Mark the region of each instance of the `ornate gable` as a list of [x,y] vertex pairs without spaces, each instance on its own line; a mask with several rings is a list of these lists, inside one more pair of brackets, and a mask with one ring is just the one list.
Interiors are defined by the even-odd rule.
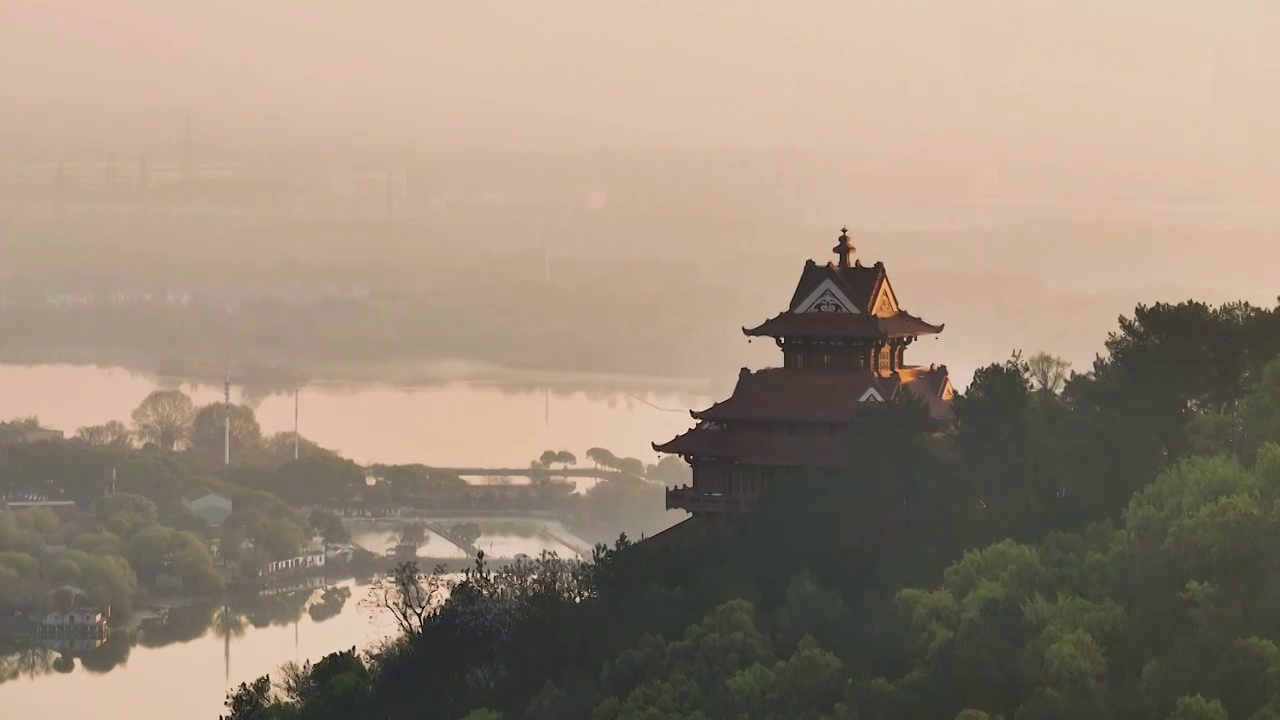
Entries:
[[832,280],[826,279],[806,298],[793,311],[801,313],[828,313],[861,314],[857,307],[837,286]]
[[886,276],[880,284],[875,300],[871,305],[871,314],[877,317],[889,317],[899,313],[899,307],[895,295]]
[[812,312],[849,313],[848,309],[840,301],[830,289],[823,292],[804,312]]

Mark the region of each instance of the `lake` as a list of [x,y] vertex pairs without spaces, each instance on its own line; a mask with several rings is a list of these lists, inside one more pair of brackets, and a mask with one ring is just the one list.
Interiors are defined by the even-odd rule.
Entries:
[[[303,590],[264,597],[227,608],[212,606],[173,609],[167,621],[145,620],[137,630],[114,631],[108,643],[67,665],[54,650],[28,648],[21,651],[0,647],[0,708],[16,711],[15,718],[40,717],[49,720],[79,720],[90,715],[107,720],[217,720],[229,688],[275,671],[286,662],[316,661],[328,653],[354,646],[366,649],[391,635],[395,628],[389,617],[376,615],[368,604],[369,588],[349,580],[335,584],[352,592],[335,615],[311,614],[323,596],[323,590]],[[544,549],[572,556],[562,544],[537,535],[533,522],[527,530],[482,522],[483,535],[477,545],[499,557],[525,554],[535,557]],[[386,522],[361,520],[353,524],[353,541],[376,552],[394,542],[394,529]],[[449,542],[435,535],[419,552],[419,556],[461,556],[465,553],[439,550]],[[566,531],[556,523],[549,523],[558,534]]]
[[[526,467],[546,449],[569,450],[581,458],[588,448],[602,446],[619,455],[656,461],[649,442],[663,442],[692,425],[687,411],[710,405],[710,398],[661,392],[639,396],[629,393],[527,390],[475,383],[458,382],[427,387],[315,384],[303,387],[298,398],[299,430],[305,437],[361,463],[421,463],[441,467]],[[0,366],[0,418],[37,415],[43,424],[71,435],[79,427],[118,420],[128,423],[131,412],[148,393],[162,385],[156,378],[123,370],[71,365]],[[290,394],[250,399],[264,433],[294,430],[294,397]],[[168,381],[163,386],[182,388],[199,404],[221,400],[223,387]],[[233,384],[232,401],[243,402],[246,394]]]
[[[363,647],[386,636],[389,628],[374,622],[359,601],[368,591],[344,582],[354,592],[338,615],[317,621],[305,609],[320,593],[304,591],[271,601],[277,604],[231,611],[234,623],[218,625],[220,609],[200,608],[172,611],[171,621],[158,628],[143,626],[136,637],[123,632],[69,668],[53,651],[0,649],[0,707],[15,718],[131,720],[214,720],[222,710],[227,688],[275,670],[285,662],[311,660],[352,645]],[[474,383],[455,383],[421,388],[314,384],[303,388],[298,399],[301,434],[362,463],[422,463],[439,466],[525,466],[547,449],[567,449],[582,457],[588,447],[599,446],[652,463],[656,458],[648,443],[667,440],[691,426],[687,408],[710,405],[710,399],[659,392],[639,398],[629,393],[520,391]],[[0,365],[0,418],[37,415],[44,424],[71,434],[79,427],[116,419],[125,421],[142,398],[161,384],[155,378],[118,369],[63,365],[25,367]],[[495,556],[536,555],[545,547],[566,555],[565,546],[530,529],[480,523],[484,532],[476,545]],[[292,431],[294,414],[293,395],[274,395],[252,400],[264,432]],[[395,528],[371,523],[353,533],[360,543],[379,554],[394,541]],[[462,554],[433,532],[418,554],[445,557]],[[221,399],[222,387],[179,384],[199,404]],[[245,395],[233,387],[233,401]]]
[[223,708],[227,688],[271,672],[286,662],[314,661],[333,651],[355,646],[366,647],[388,636],[393,628],[385,618],[377,619],[360,601],[369,591],[349,581],[340,584],[353,590],[339,614],[317,621],[304,610],[313,593],[302,592],[281,600],[273,613],[256,607],[223,615],[220,606],[190,610],[175,625],[196,623],[196,628],[138,630],[139,644],[132,644],[131,631],[115,631],[107,644],[94,651],[90,660],[75,659],[73,668],[56,667],[56,652],[32,649],[17,653],[0,649],[0,706],[7,717],[64,720],[94,717],[104,720],[216,720]]

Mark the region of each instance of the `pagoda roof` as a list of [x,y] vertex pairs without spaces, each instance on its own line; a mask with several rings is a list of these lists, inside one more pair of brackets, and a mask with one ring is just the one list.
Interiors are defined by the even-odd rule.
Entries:
[[704,410],[690,413],[697,420],[725,421],[729,420],[834,423],[844,423],[853,420],[859,402],[872,390],[881,399],[891,397],[897,383],[897,376],[880,376],[870,371],[840,371],[773,368],[751,372],[744,368],[730,397]]
[[883,262],[866,267],[860,261],[848,262],[853,249],[846,233],[836,249],[841,262],[821,265],[811,259],[806,263],[787,309],[754,328],[742,328],[745,335],[774,337],[801,336],[858,339],[880,339],[913,337],[941,333],[945,326],[931,324],[900,309]]
[[704,516],[696,515],[685,519],[661,531],[641,540],[649,546],[661,546],[681,542],[707,528],[713,522]]
[[931,416],[936,420],[951,420],[954,416],[951,406],[951,401],[954,396],[954,391],[946,365],[932,365],[928,367],[911,367],[899,369],[897,373],[900,386],[912,392],[926,403]]
[[749,464],[793,467],[808,466],[841,467],[847,465],[848,455],[843,438],[823,433],[781,434],[746,434],[712,426],[700,425],[681,434],[666,443],[651,445],[658,452],[688,456],[729,458]]
[[742,328],[744,335],[755,337],[819,336],[833,338],[866,339],[914,337],[941,333],[945,326],[931,324],[902,310],[886,317],[834,312],[796,312],[789,310],[776,315],[755,328]]
[[829,263],[821,265],[810,259],[805,266],[789,306],[790,311],[801,311],[801,305],[827,281],[831,281],[855,306],[859,313],[870,314],[881,286],[887,282],[887,275],[883,262],[877,262],[871,266],[864,266],[860,262],[846,266]]
[[876,372],[820,369],[773,368],[752,372],[744,368],[732,395],[704,410],[691,412],[693,419],[713,421],[760,421],[826,423],[847,423],[855,419],[860,402],[893,400],[904,386],[930,404],[930,414],[938,420],[950,417],[950,386],[945,365],[924,368],[905,367],[884,375]]

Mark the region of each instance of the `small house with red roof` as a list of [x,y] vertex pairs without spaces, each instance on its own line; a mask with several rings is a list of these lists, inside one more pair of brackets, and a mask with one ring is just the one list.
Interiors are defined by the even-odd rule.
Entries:
[[[693,468],[692,485],[666,490],[667,509],[683,509],[698,517],[713,517],[747,509],[780,470],[801,467],[843,468],[852,466],[846,432],[867,403],[890,402],[908,393],[922,400],[935,420],[950,420],[953,391],[945,365],[908,365],[905,352],[919,338],[940,333],[944,325],[934,325],[902,309],[882,262],[867,266],[852,258],[856,250],[845,228],[834,249],[837,259],[824,265],[808,260],[787,309],[753,328],[742,328],[746,337],[771,337],[782,352],[782,366],[753,371],[743,368],[732,396],[703,410],[690,412],[697,425],[666,443],[652,445],[657,452],[681,455]],[[673,534],[677,526],[652,537],[653,541]]]

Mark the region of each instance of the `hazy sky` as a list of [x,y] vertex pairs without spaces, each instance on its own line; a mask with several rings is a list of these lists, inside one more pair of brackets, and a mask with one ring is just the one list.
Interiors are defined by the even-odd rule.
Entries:
[[229,146],[505,146],[528,147],[675,144],[950,146],[977,152],[1041,152],[1067,157],[1082,150],[1158,154],[1234,146],[1255,155],[1264,130],[1280,119],[1275,94],[1280,47],[1256,39],[1280,22],[1280,2],[1240,0],[1213,2],[1150,0],[933,0],[855,1],[645,0],[641,3],[574,0],[437,2],[432,0],[222,0],[214,3],[161,0],[3,0],[0,4],[0,132],[10,140],[65,139],[127,145],[175,135],[186,112],[205,136]]

